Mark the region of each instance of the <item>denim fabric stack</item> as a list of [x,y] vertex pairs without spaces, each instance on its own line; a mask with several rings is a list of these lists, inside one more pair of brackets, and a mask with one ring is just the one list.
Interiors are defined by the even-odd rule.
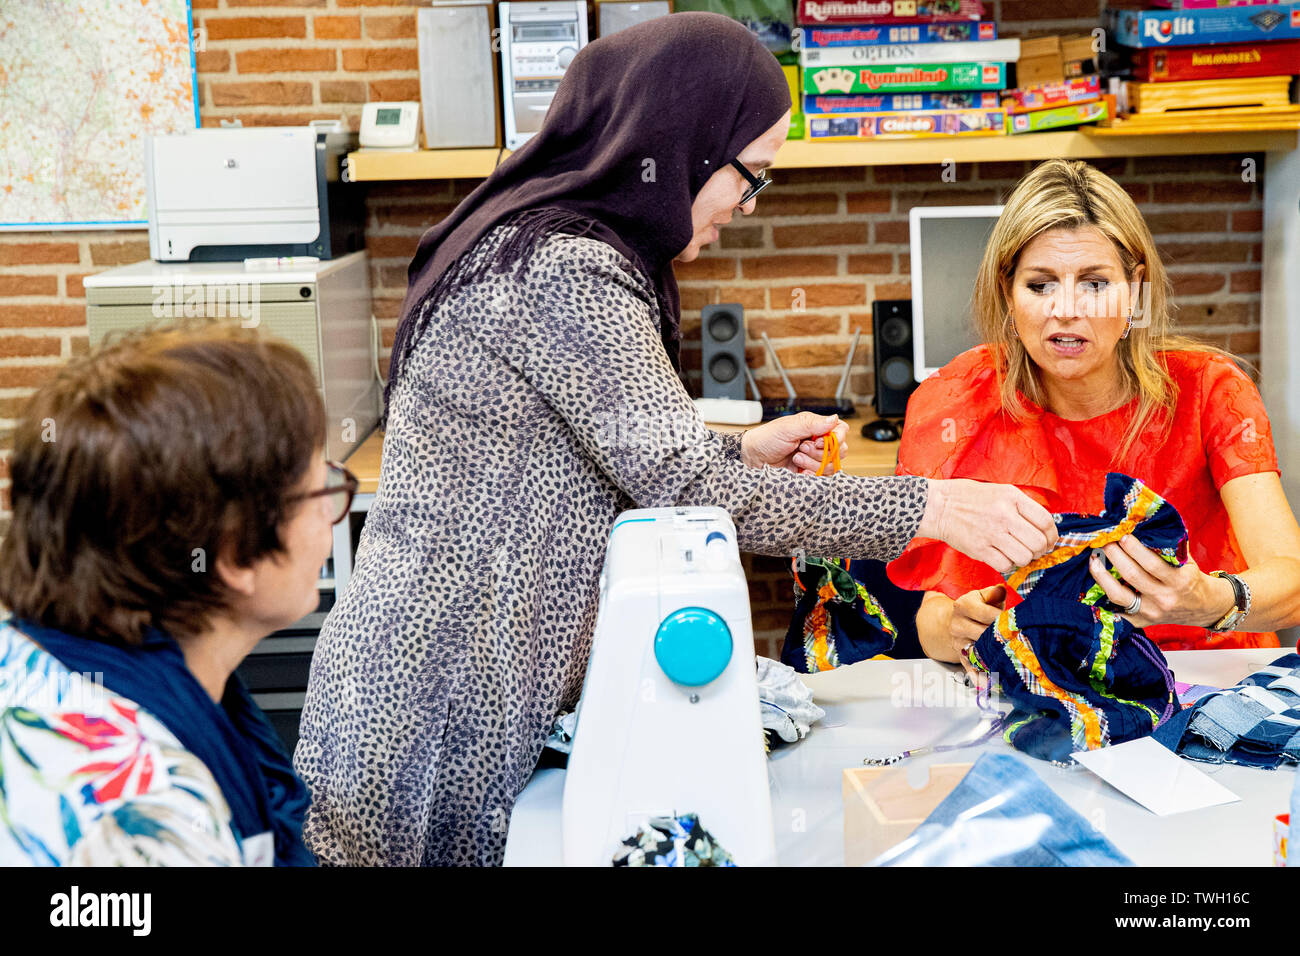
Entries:
[[1291,652],[1252,674],[1234,687],[1203,697],[1191,707],[1177,714],[1155,733],[1155,738],[1166,747],[1183,756],[1207,763],[1233,763],[1265,769],[1275,769],[1283,764],[1300,764],[1300,655]]

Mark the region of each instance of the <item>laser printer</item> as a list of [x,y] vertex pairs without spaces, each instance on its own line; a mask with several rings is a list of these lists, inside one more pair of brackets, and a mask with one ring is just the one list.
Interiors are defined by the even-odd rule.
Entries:
[[204,129],[148,136],[145,148],[147,211],[151,258],[160,261],[226,261],[275,256],[297,256],[330,259],[363,249],[364,204],[361,186],[345,181],[346,153],[357,148],[357,134],[294,126]]

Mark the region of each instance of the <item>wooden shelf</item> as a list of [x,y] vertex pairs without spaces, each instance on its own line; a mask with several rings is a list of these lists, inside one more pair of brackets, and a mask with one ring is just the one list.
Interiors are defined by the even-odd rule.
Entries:
[[[1038,160],[1058,157],[1083,159],[1126,156],[1215,154],[1295,150],[1300,143],[1300,133],[1295,129],[1254,129],[1144,133],[1088,127],[1079,130],[985,137],[905,139],[860,143],[789,140],[778,153],[776,168],[801,168],[920,164]],[[397,151],[361,150],[349,154],[349,172],[353,181],[382,181],[486,177],[510,151],[491,149]]]
[[382,181],[436,179],[483,178],[490,174],[497,164],[499,153],[502,159],[511,152],[492,148],[420,150],[411,151],[359,150],[348,154],[349,173],[351,181]]

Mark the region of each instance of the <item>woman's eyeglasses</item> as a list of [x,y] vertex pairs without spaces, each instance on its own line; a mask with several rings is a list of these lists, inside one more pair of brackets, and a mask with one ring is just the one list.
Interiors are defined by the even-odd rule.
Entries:
[[328,476],[326,487],[314,491],[290,496],[287,501],[295,501],[328,496],[338,496],[337,499],[331,498],[331,505],[336,509],[331,512],[333,525],[339,523],[348,515],[354,497],[359,487],[359,479],[340,463],[333,461],[326,461]]
[[737,170],[750,186],[736,205],[743,206],[752,200],[765,188],[773,182],[764,170],[757,177],[742,163],[737,159],[731,161],[731,165]]

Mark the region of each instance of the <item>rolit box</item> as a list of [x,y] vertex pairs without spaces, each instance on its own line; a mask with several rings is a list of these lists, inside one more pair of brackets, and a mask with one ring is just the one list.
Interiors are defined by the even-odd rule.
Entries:
[[821,141],[959,136],[980,136],[1003,135],[1005,128],[1005,116],[1002,110],[957,110],[874,112],[861,114],[808,116],[808,138]]
[[1264,40],[1284,40],[1300,38],[1300,6],[1293,4],[1279,4],[1209,9],[1189,9],[1180,11],[1111,9],[1105,11],[1107,26],[1119,44],[1139,48],[1230,43],[1249,43]]

